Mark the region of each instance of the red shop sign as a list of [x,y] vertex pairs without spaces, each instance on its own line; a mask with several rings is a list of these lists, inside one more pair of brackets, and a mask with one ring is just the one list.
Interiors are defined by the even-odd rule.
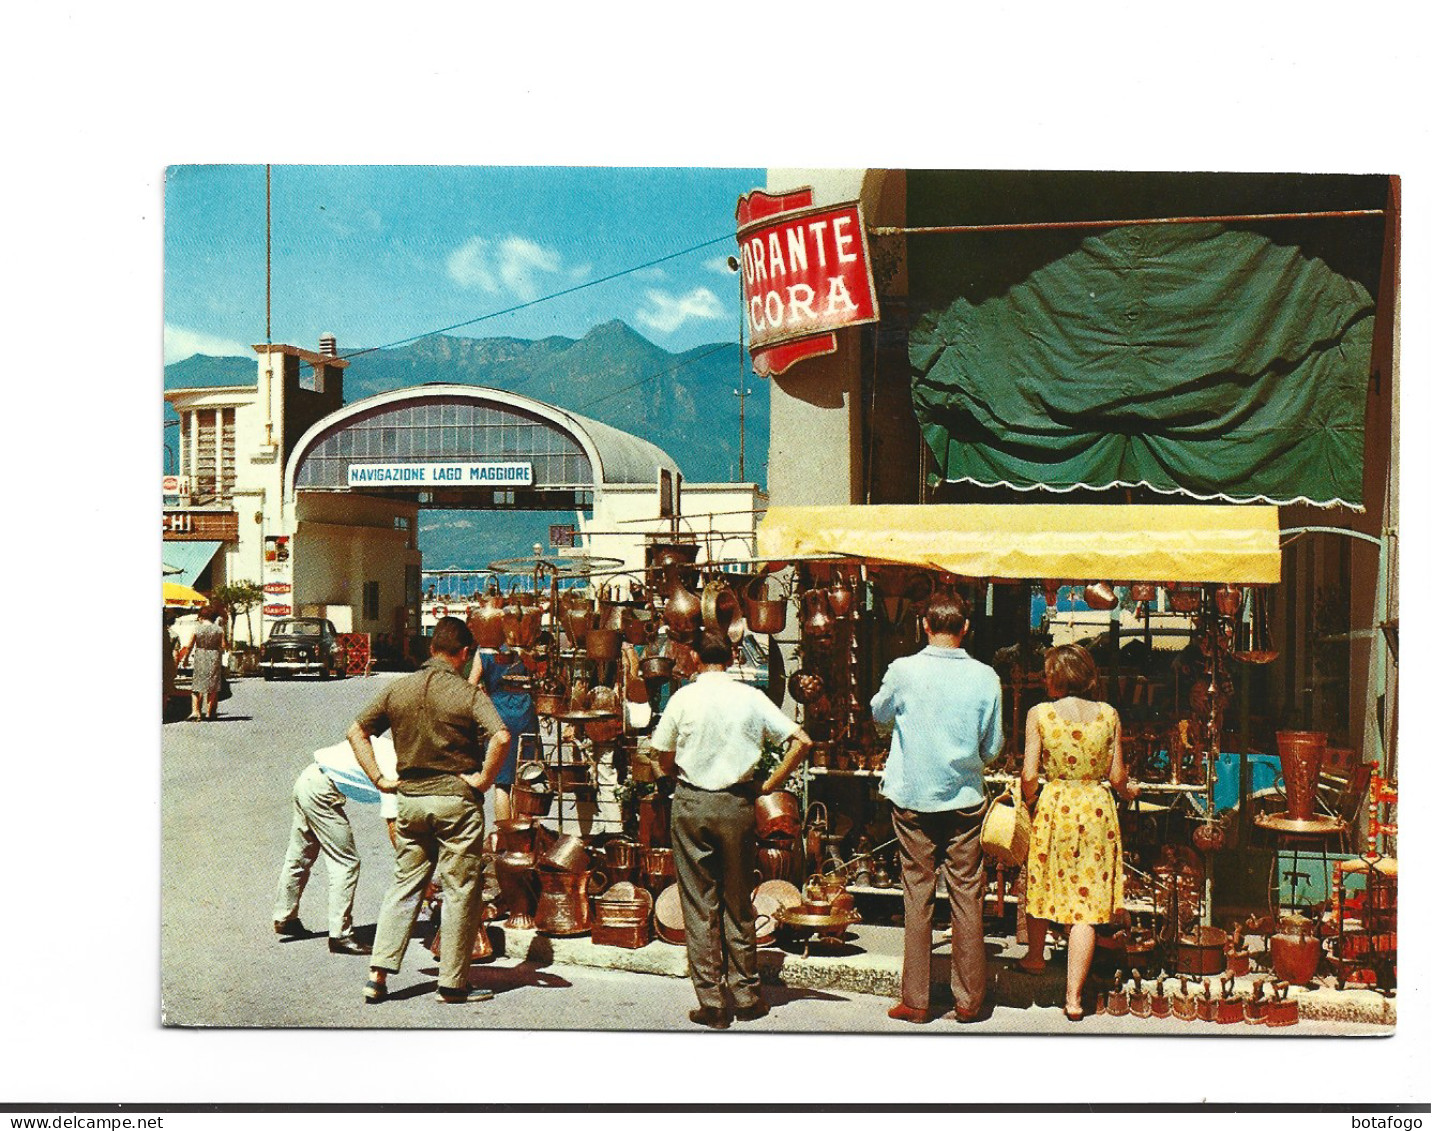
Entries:
[[292,609],[291,605],[280,603],[271,603],[263,605],[263,611],[266,616],[271,617],[286,617],[291,615]]
[[291,593],[293,588],[291,583],[285,582],[270,582],[263,585],[263,593],[270,595],[279,595]]
[[880,320],[862,214],[858,202],[812,209],[810,189],[803,189],[777,197],[757,191],[742,197],[737,208],[743,303],[755,371],[765,376],[780,373],[798,360],[835,351],[834,330]]

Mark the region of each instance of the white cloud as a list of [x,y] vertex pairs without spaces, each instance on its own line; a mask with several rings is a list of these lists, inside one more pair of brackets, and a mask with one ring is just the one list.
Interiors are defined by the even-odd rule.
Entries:
[[544,276],[580,278],[590,273],[590,265],[582,265],[572,269],[564,268],[560,254],[524,237],[508,236],[496,241],[474,236],[450,254],[447,261],[448,275],[460,286],[479,289],[489,294],[509,293],[525,301],[531,301],[543,293]]
[[166,323],[164,329],[163,359],[165,364],[183,360],[196,354],[203,354],[211,356],[230,356],[253,357],[251,345],[199,331]]
[[664,333],[672,332],[691,320],[714,320],[723,317],[725,313],[718,299],[708,288],[698,287],[682,295],[673,295],[669,292],[653,289],[647,291],[645,296],[648,306],[636,312],[635,317],[638,322],[653,330]]
[[644,269],[635,273],[633,277],[638,279],[649,280],[663,280],[667,278],[667,274],[665,270],[658,266]]

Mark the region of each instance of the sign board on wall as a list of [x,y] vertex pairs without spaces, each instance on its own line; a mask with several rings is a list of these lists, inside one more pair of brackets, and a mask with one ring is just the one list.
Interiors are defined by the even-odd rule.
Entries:
[[816,208],[811,206],[812,191],[804,189],[776,197],[757,191],[742,197],[736,210],[744,313],[754,369],[764,377],[780,373],[799,360],[834,352],[836,329],[880,320],[863,218],[858,202]]
[[183,496],[191,494],[191,485],[189,476],[165,475],[162,479],[162,491],[165,496]]
[[273,618],[289,617],[292,612],[292,605],[285,603],[268,603],[263,606],[263,612],[266,617]]
[[532,463],[509,463],[483,462],[479,463],[412,463],[394,464],[356,463],[348,465],[348,487],[416,487],[483,486],[502,487],[531,486],[533,482]]

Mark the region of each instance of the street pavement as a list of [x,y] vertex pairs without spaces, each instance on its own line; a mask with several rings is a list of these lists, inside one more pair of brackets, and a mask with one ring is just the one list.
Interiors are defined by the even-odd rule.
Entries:
[[[282,941],[272,931],[272,905],[289,832],[292,783],[316,747],[340,741],[357,712],[393,675],[336,681],[264,682],[257,678],[237,680],[217,722],[171,722],[163,725],[162,886],[162,1006],[164,1023],[174,1026],[636,1030],[693,1030],[685,1015],[696,1003],[685,978],[556,964],[539,956],[523,962],[501,957],[472,968],[472,982],[497,991],[491,1002],[447,1005],[436,997],[436,964],[428,950],[415,940],[401,973],[390,979],[391,996],[378,1006],[364,1004],[365,958],[331,955],[325,945],[327,872],[319,860],[300,909],[313,937]],[[1032,1033],[1126,1033],[1211,1037],[1221,1029],[1178,1022],[1090,1016],[1076,1027],[1064,1020],[1055,1001],[1026,1008],[999,1007],[983,1024],[961,1026],[946,1020],[921,1028],[887,1019],[888,998],[843,991],[767,986],[771,1015],[732,1031],[923,1034]],[[349,803],[363,867],[354,908],[359,937],[368,940],[391,872],[392,851],[375,806]],[[1292,1031],[1300,1034],[1387,1035],[1386,1026],[1307,1021]],[[1260,1029],[1239,1025],[1240,1036],[1258,1036]],[[495,942],[502,939],[500,923],[491,928]]]

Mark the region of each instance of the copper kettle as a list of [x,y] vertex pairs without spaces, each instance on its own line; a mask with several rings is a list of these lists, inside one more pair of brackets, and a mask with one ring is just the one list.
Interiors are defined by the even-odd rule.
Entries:
[[483,598],[477,608],[469,617],[467,623],[478,647],[487,648],[501,648],[507,640],[504,625],[504,608],[500,594],[493,592]]

